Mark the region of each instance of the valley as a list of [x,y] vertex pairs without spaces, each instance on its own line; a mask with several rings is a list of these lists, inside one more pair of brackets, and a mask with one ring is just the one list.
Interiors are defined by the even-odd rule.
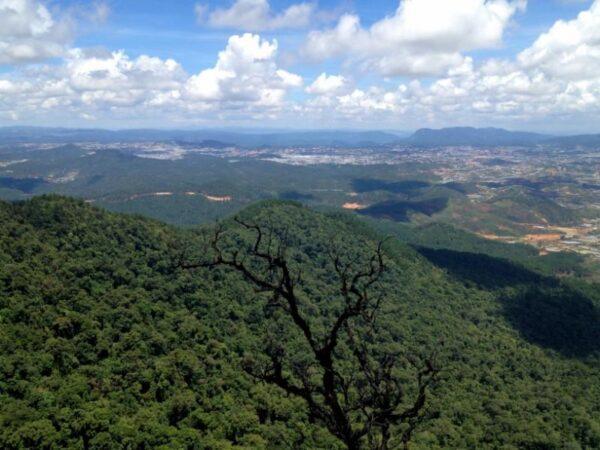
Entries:
[[541,256],[559,252],[572,252],[582,255],[593,264],[600,263],[600,152],[588,147],[567,148],[547,143],[523,146],[416,146],[405,143],[360,145],[262,146],[253,147],[226,144],[216,141],[191,142],[119,141],[115,142],[52,142],[4,144],[0,146],[0,199],[23,199],[38,194],[52,192],[75,196],[116,211],[139,213],[181,225],[192,225],[218,219],[260,199],[277,198],[299,201],[313,207],[343,209],[380,219],[420,225],[438,222],[447,223],[485,238],[510,244],[521,243],[535,247]]

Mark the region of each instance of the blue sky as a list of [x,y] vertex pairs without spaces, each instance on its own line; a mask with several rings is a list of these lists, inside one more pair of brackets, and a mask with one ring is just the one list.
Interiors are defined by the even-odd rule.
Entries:
[[47,125],[117,127],[155,126],[160,127],[261,126],[305,128],[360,128],[413,129],[422,126],[475,125],[564,132],[598,132],[600,93],[600,1],[570,0],[321,0],[317,2],[299,0],[143,1],[112,0],[92,2],[70,1],[0,0],[0,125]]
[[[104,25],[87,32],[83,31],[76,41],[76,45],[84,47],[101,45],[111,49],[123,49],[130,55],[152,54],[163,58],[176,57],[189,72],[195,72],[213,65],[217,53],[224,48],[230,35],[240,30],[214,29],[204,24],[199,24],[193,11],[197,1],[182,0],[171,2],[156,0],[148,1],[113,0],[108,2],[111,12],[110,20]],[[476,52],[478,57],[499,56],[513,56],[531,44],[539,34],[545,31],[559,19],[574,19],[577,14],[588,7],[591,1],[563,0],[529,0],[527,10],[516,17],[515,22],[508,30],[503,47],[489,51]],[[385,16],[393,14],[398,6],[398,2],[393,0],[342,1],[322,0],[318,3],[321,8],[333,12],[356,12],[367,27]],[[297,46],[301,44],[306,33],[302,30],[279,30],[260,34],[267,38],[277,38],[282,45]],[[271,9],[281,11],[298,2],[287,0],[270,0]],[[300,62],[293,68],[307,75],[317,73],[319,65],[309,65]],[[72,7],[81,5],[81,1],[53,2],[55,6]],[[222,0],[202,2],[214,7],[233,3],[233,1]]]

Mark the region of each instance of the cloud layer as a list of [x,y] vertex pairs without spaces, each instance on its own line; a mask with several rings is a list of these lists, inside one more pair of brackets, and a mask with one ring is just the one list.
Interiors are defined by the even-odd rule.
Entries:
[[26,117],[44,116],[57,109],[64,117],[92,119],[107,117],[121,118],[134,115],[140,118],[156,118],[161,116],[190,121],[211,116],[227,114],[232,116],[273,114],[282,108],[288,91],[302,86],[303,81],[300,76],[279,68],[276,63],[277,41],[267,41],[254,34],[233,35],[224,50],[219,53],[215,66],[190,76],[176,61],[142,55],[133,59],[121,51],[112,52],[71,49],[60,66],[41,66],[19,71],[4,79],[0,78],[0,117],[15,119]]
[[[268,0],[237,0],[228,8],[218,8],[211,11],[208,15],[208,24],[215,28],[222,28],[246,31],[262,31],[282,29],[300,29],[308,27],[315,13],[316,9],[314,3],[302,3],[294,4],[278,14],[272,11]],[[196,4],[196,12],[199,22],[203,22],[209,8],[202,4]]]
[[323,60],[333,57],[341,57],[352,62],[360,63],[365,70],[375,70],[384,75],[434,75],[442,73],[450,67],[461,64],[464,59],[463,52],[496,47],[501,44],[505,29],[516,12],[524,10],[527,3],[523,0],[510,1],[506,0],[402,0],[393,16],[386,17],[376,22],[368,29],[362,28],[359,16],[348,14],[343,16],[334,28],[323,31],[314,31],[309,34],[304,53],[315,60]]
[[[190,74],[176,60],[145,55],[130,57],[127,52],[69,47],[71,21],[53,15],[43,4],[28,0],[0,0],[0,36],[0,61],[11,69],[0,73],[0,121],[27,121],[33,123],[79,123],[83,120],[95,120],[101,124],[206,124],[253,123],[304,126],[357,126],[375,128],[405,128],[459,124],[548,127],[552,124],[575,128],[595,128],[600,119],[600,0],[570,21],[558,21],[513,58],[474,58],[471,51],[500,46],[510,22],[526,7],[523,1],[491,0],[454,0],[450,9],[446,0],[401,0],[395,13],[364,29],[356,15],[344,15],[333,28],[309,32],[302,47],[313,58],[330,62],[340,58],[345,64],[327,66],[338,68],[305,76],[281,65],[279,41],[250,33],[231,35],[211,66]],[[283,26],[292,7],[274,13],[266,0],[238,0],[227,9],[202,12],[209,21],[214,16],[223,20],[232,8],[251,7],[254,12],[243,20],[251,20],[257,30]],[[439,13],[433,21],[427,11],[434,9]]]
[[56,20],[42,3],[31,0],[0,0],[0,65],[7,64],[15,64],[41,60],[62,55],[70,38],[70,25],[67,20]]

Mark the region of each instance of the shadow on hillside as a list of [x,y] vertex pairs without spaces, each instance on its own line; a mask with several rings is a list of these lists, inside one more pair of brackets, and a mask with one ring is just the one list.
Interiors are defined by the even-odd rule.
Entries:
[[492,257],[482,254],[441,249],[435,249],[417,246],[416,250],[433,264],[448,271],[452,276],[464,282],[470,282],[488,290],[494,290],[517,285],[528,284],[556,286],[558,283],[554,279],[546,277],[506,260]]
[[380,202],[358,211],[361,214],[377,218],[384,218],[400,222],[409,222],[409,213],[421,213],[430,216],[442,211],[447,207],[449,199],[445,197],[436,198],[419,201],[399,201],[393,200]]
[[40,178],[22,178],[4,177],[0,177],[0,188],[4,188],[18,190],[24,193],[30,194],[39,187],[47,184],[47,182]]
[[508,261],[479,254],[426,248],[421,247],[416,250],[434,265],[447,270],[451,276],[464,282],[470,282],[486,290],[497,291],[499,300],[502,305],[502,313],[510,324],[529,342],[558,352],[567,357],[581,358],[600,352],[600,310],[591,300],[584,295],[550,277],[545,277]]
[[600,312],[590,299],[571,289],[563,287],[559,289],[547,289],[536,287],[530,287],[527,291],[514,295],[502,298],[503,312],[508,321],[518,330],[525,339],[540,346],[555,350],[568,357],[583,357],[600,352]]

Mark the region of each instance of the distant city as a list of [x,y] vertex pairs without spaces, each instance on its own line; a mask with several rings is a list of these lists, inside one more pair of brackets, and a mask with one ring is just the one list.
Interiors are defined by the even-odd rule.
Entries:
[[[114,132],[117,140],[73,141],[84,131],[64,130],[61,134],[72,137],[61,143],[54,137],[48,142],[41,142],[45,132],[28,143],[21,137],[13,143],[0,145],[0,173],[4,198],[25,197],[40,192],[67,192],[84,197],[86,201],[124,210],[138,211],[137,202],[165,202],[167,198],[182,197],[178,202],[168,202],[175,210],[196,196],[215,204],[215,218],[254,200],[267,197],[288,197],[315,205],[320,204],[420,224],[432,221],[443,221],[465,229],[487,239],[509,243],[522,243],[536,247],[541,255],[556,252],[575,252],[600,262],[600,152],[589,136],[584,144],[581,137],[557,140],[533,134],[507,132],[503,130],[457,128],[446,130],[422,130],[406,138],[374,133],[340,133],[340,137],[355,141],[351,144],[255,145],[261,140],[274,140],[272,135],[252,136],[247,146],[203,139],[199,141],[135,139],[143,131],[131,132],[128,140],[119,140],[119,132]],[[192,166],[219,160],[220,177],[210,181],[208,190],[201,172],[184,172],[163,180],[159,189],[152,189],[153,171],[160,171],[160,164],[193,162]],[[250,171],[269,172],[274,165],[307,172],[308,178],[290,183],[284,174],[269,173],[271,186],[264,186],[264,179],[254,179],[252,187],[246,190],[230,173],[230,168],[242,174]],[[103,154],[117,159],[121,171],[138,170],[136,160],[156,161],[158,165],[147,166],[133,184],[123,180],[104,186],[97,180],[106,179]],[[416,188],[398,189],[383,185],[362,191],[354,186],[362,179],[387,180],[391,182],[418,180],[425,184]],[[306,132],[294,134],[290,140],[332,140],[330,133]],[[473,145],[438,145],[419,142],[442,139],[444,135],[450,140],[472,140]],[[530,140],[527,144],[481,144],[495,136],[502,142]],[[391,142],[359,143],[370,136],[386,136]],[[430,200],[444,199],[443,207],[430,209],[426,203]],[[244,134],[227,135],[220,131],[222,137],[240,141]],[[82,158],[90,160],[87,166],[77,167]],[[206,132],[199,132],[198,140],[211,135]],[[60,166],[52,164],[59,154]],[[98,136],[101,131],[86,131]],[[289,186],[297,186],[290,195]]]

